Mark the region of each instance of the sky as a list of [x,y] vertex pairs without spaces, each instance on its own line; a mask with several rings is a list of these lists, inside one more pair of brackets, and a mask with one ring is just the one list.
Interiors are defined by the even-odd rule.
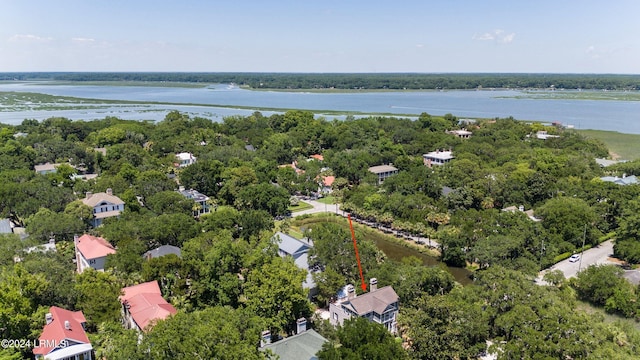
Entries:
[[640,0],[398,0],[394,1],[274,0],[269,1],[219,0],[56,0],[0,0],[0,72],[63,71],[278,72],[305,72],[318,73],[337,72],[376,73],[399,72],[434,73],[452,72],[553,73],[605,73],[640,74]]

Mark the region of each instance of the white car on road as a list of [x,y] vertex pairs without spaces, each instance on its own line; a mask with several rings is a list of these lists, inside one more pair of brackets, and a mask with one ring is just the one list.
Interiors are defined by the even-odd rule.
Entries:
[[569,262],[576,262],[580,260],[580,256],[579,254],[575,254],[570,257],[569,258]]

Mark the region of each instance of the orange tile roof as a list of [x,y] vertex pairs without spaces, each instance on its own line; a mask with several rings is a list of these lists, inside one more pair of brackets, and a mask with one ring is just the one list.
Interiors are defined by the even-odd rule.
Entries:
[[323,182],[325,186],[332,186],[332,185],[335,180],[335,176],[324,176],[323,178]]
[[[51,345],[59,345],[66,339],[76,342],[90,344],[89,340],[81,324],[86,321],[82,311],[78,311],[74,312],[53,306],[48,310],[52,315],[53,319],[51,323],[45,325],[42,333],[39,339],[40,346],[34,349],[33,353],[37,355],[46,355],[56,348]],[[69,329],[65,328],[65,321],[69,322]]]
[[143,330],[154,321],[165,319],[169,316],[177,313],[177,310],[162,297],[157,281],[151,281],[149,282],[140,284],[124,288],[120,300],[123,304],[127,303],[129,306],[129,312],[137,325]]
[[323,155],[318,154],[314,154],[310,156],[310,157],[319,161],[323,161],[324,159]]
[[78,249],[85,259],[94,259],[106,256],[110,254],[115,254],[116,252],[115,248],[106,240],[100,237],[96,237],[88,234],[84,234],[78,239],[77,246]]

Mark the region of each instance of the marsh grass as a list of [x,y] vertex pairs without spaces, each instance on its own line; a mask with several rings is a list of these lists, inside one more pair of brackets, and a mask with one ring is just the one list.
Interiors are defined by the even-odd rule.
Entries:
[[592,130],[575,130],[581,134],[588,138],[598,139],[604,143],[612,154],[619,156],[619,159],[632,160],[640,159],[640,134],[626,134],[612,131]]

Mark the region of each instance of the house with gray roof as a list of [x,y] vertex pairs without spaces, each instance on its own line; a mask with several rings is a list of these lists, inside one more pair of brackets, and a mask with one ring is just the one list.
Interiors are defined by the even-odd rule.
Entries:
[[620,163],[624,163],[629,161],[626,160],[614,160],[602,158],[596,158],[595,161],[600,167],[606,167]]
[[3,219],[0,219],[0,234],[11,234],[13,233],[11,221],[7,218]]
[[149,260],[153,258],[156,258],[172,254],[181,257],[181,248],[171,245],[162,245],[143,254],[143,258]]
[[353,317],[363,317],[369,320],[383,325],[387,330],[393,334],[397,333],[397,321],[399,310],[399,297],[391,286],[377,288],[377,279],[373,278],[370,281],[370,291],[364,294],[356,296],[354,285],[348,284],[338,296],[338,300],[330,304],[330,323],[335,326],[342,325],[344,321]]
[[36,165],[35,164],[34,169],[36,173],[41,175],[45,175],[49,173],[54,173],[57,171],[57,167],[58,167],[62,164],[56,163],[54,164],[49,163]]
[[611,182],[620,185],[629,185],[638,184],[638,178],[634,175],[629,176],[623,175],[622,177],[612,176],[607,176],[599,178],[602,179],[600,180],[607,182]]
[[368,168],[368,171],[376,175],[378,180],[377,179],[377,184],[379,185],[383,183],[385,179],[391,176],[398,174],[398,169],[396,168],[391,164],[387,165],[383,165],[373,166]]
[[312,241],[306,238],[304,239],[297,239],[291,236],[281,232],[277,232],[272,238],[278,245],[278,253],[281,257],[285,257],[289,256],[293,258],[295,265],[299,268],[308,272],[305,280],[303,283],[303,288],[309,290],[309,297],[315,296],[317,288],[312,276],[313,271],[309,268],[308,253],[313,245]]
[[193,214],[194,217],[198,218],[202,215],[207,214],[211,212],[209,201],[211,199],[207,195],[203,194],[196,190],[192,189],[187,190],[186,191],[184,187],[180,187],[178,192],[185,197],[194,201],[198,205],[197,209],[194,209]]
[[[306,330],[306,319],[302,318],[296,322],[297,327],[297,331],[296,335],[290,336],[276,342],[271,343],[269,339],[265,338],[259,351],[265,351],[269,350],[281,360],[318,360],[316,354],[321,350],[323,345],[327,340],[313,329]],[[270,336],[270,332],[264,335]]]

